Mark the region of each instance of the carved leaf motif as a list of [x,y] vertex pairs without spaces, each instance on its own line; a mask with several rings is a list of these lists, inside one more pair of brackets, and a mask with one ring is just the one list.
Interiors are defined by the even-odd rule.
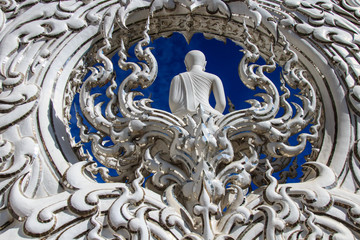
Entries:
[[154,12],[163,8],[171,9],[175,9],[176,4],[180,4],[187,7],[190,11],[193,11],[198,8],[202,7],[206,7],[207,11],[211,13],[215,13],[219,11],[225,14],[229,17],[231,16],[230,8],[228,6],[223,0],[156,0],[152,2],[150,9],[150,13],[154,14]]

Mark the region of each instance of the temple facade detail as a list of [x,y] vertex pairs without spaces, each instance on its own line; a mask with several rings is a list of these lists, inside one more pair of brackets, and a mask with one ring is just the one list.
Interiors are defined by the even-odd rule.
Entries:
[[[227,0],[72,0],[66,1],[2,0],[0,7],[0,239],[226,239],[360,239],[360,144],[359,139],[360,89],[360,4],[357,0],[283,0]],[[238,63],[238,78],[249,91],[257,89],[261,92],[248,101],[249,107],[224,113],[227,96],[220,78],[206,71],[206,55],[196,50],[184,56],[187,70],[169,79],[169,112],[153,107],[151,98],[141,93],[157,81],[159,65],[150,42],[161,37],[168,38],[175,32],[181,34],[189,43],[195,33],[202,33],[206,38],[233,42],[242,48],[243,56]],[[287,181],[300,171],[295,158],[310,148],[298,182]],[[280,72],[279,85],[269,75],[276,70]],[[120,80],[116,67],[128,72],[127,76]],[[210,106],[208,99],[212,91],[217,105]],[[115,63],[111,58],[117,54],[120,60]],[[129,59],[129,50],[136,59]],[[71,129],[75,124],[78,132]]]

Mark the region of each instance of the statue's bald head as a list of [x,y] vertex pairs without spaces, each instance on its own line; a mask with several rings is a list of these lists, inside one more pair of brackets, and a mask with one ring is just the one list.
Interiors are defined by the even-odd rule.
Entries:
[[185,64],[187,69],[189,70],[193,67],[192,66],[196,65],[201,66],[205,71],[206,62],[207,64],[205,56],[201,51],[195,50],[191,50],[193,51],[188,52],[186,56],[185,57]]

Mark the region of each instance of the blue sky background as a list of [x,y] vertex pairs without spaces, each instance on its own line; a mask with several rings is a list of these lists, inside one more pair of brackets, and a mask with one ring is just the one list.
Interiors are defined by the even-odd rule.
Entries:
[[[247,89],[240,79],[238,73],[238,65],[243,55],[241,51],[242,48],[229,40],[225,43],[214,39],[210,40],[206,39],[202,34],[195,34],[189,44],[181,34],[175,33],[169,38],[160,38],[152,42],[150,46],[154,48],[152,51],[158,62],[158,75],[153,85],[146,89],[141,90],[145,97],[149,97],[153,100],[152,107],[168,111],[170,111],[168,101],[170,84],[173,77],[182,72],[186,71],[184,60],[186,54],[191,50],[200,50],[205,54],[207,61],[206,71],[214,74],[221,78],[223,83],[226,97],[229,97],[237,110],[251,107],[245,101],[251,99],[257,99],[261,101],[262,99],[253,96],[262,90],[253,90]],[[78,94],[75,97],[71,111],[72,117],[70,126],[72,135],[75,136],[75,140],[79,142],[79,130],[76,126],[76,112],[80,109],[79,105]],[[118,66],[119,55],[115,54],[112,59],[116,73],[118,85],[130,72],[130,70],[126,72],[121,70]],[[301,175],[301,164],[305,162],[304,156],[310,154],[311,150],[310,143],[303,153],[298,156],[298,161],[299,167],[297,168],[298,176],[296,179],[288,179],[288,182],[298,182]],[[275,71],[267,76],[275,83],[279,90],[281,67],[278,67]],[[134,46],[129,49],[130,58],[127,60],[135,62],[139,61],[134,56]],[[91,92],[105,92],[109,84],[101,88],[96,88]],[[293,96],[290,100],[302,105],[301,101]],[[90,143],[86,143],[83,147],[91,153]],[[108,101],[104,93],[97,101]],[[295,135],[290,141],[294,145],[297,143]],[[258,64],[265,64],[264,59],[259,59]],[[299,92],[297,90],[291,90],[293,95]],[[213,106],[215,105],[213,97],[210,100]],[[279,178],[279,173],[275,173],[274,176]],[[228,113],[228,106],[227,106],[224,113]],[[90,126],[90,130],[95,131]],[[114,170],[111,174],[115,174]],[[103,107],[107,106],[104,103]]]

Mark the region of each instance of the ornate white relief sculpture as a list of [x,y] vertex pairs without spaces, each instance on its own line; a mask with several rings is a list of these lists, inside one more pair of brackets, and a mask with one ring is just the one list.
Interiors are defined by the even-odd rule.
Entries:
[[[0,239],[227,239],[360,239],[360,160],[359,119],[360,107],[359,86],[360,6],[357,1],[295,0],[223,1],[219,0],[89,1],[5,1],[0,2],[0,90]],[[151,38],[168,37],[174,32],[181,32],[188,41],[195,32],[202,32],[209,38],[234,41],[243,47],[244,55],[238,66],[240,79],[248,89],[260,88],[262,100],[250,100],[251,107],[221,116],[225,97],[218,85],[218,113],[207,105],[208,91],[183,113],[178,116],[150,106],[147,98],[134,98],[142,94],[136,90],[149,87],[156,79],[158,64],[148,45]],[[310,144],[313,150],[304,166],[304,178],[298,183],[285,182],[294,172],[294,158],[304,150]],[[110,58],[117,50],[120,57],[119,67],[132,72],[124,79],[116,79]],[[281,66],[280,89],[266,74]],[[128,47],[135,43],[137,63],[127,61]],[[76,115],[79,134],[70,133],[71,115]],[[97,102],[98,88],[103,88],[108,101]],[[188,70],[198,72],[208,81],[214,78],[196,67]],[[95,160],[81,146],[90,143]],[[73,113],[75,99],[79,99],[80,109]],[[277,180],[271,175],[287,168]],[[252,182],[260,187],[254,192],[249,186]],[[266,61],[265,65],[256,64],[260,56]],[[100,176],[105,183],[95,182],[95,175]],[[115,169],[117,176],[109,175],[109,169]],[[89,65],[91,74],[84,80]],[[193,112],[199,103],[205,106]],[[295,91],[297,99],[288,97]],[[183,93],[189,93],[189,88],[183,87]]]
[[[185,63],[187,70],[187,72],[178,75],[174,77],[171,83],[169,97],[169,103],[172,113],[180,117],[184,117],[188,114],[191,116],[197,112],[197,108],[200,104],[206,114],[221,115],[225,108],[226,104],[224,89],[220,78],[212,74],[205,72],[206,60],[204,54],[196,49],[188,53],[185,58]],[[209,103],[209,98],[212,90],[213,91],[216,102],[215,110]]]

